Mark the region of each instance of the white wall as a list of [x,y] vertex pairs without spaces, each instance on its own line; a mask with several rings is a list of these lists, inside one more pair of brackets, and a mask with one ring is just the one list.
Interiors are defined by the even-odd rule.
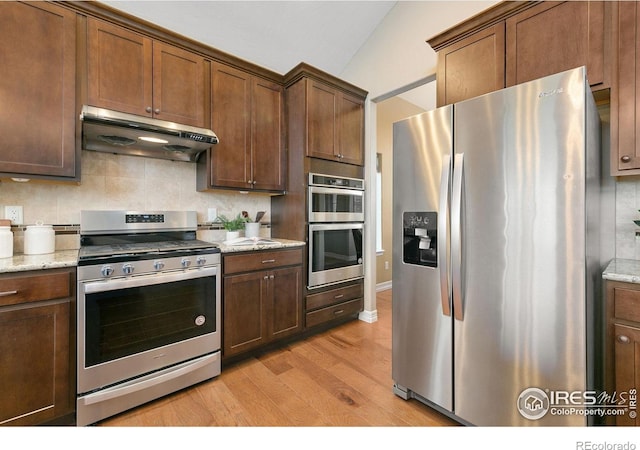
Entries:
[[[377,117],[376,105],[370,100],[403,87],[434,74],[436,70],[437,58],[435,53],[426,42],[426,40],[484,10],[499,2],[493,1],[400,1],[389,13],[339,76],[369,92],[366,108],[365,164],[366,192],[376,192],[375,180],[376,172],[376,129]],[[360,316],[362,320],[372,321],[377,319],[376,304],[375,197],[369,194],[365,212],[366,230],[365,277],[365,298],[364,311]],[[435,89],[430,89],[434,98],[425,101],[435,107]]]
[[369,98],[375,98],[435,73],[436,69],[436,54],[426,42],[426,40],[484,10],[499,2],[496,1],[400,1],[389,13],[339,76],[369,92]]

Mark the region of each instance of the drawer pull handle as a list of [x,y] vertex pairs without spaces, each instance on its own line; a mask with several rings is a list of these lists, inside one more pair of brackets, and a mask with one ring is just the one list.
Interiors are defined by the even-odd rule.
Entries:
[[341,309],[339,310],[334,311],[334,315],[339,315],[345,312],[343,311],[345,310]]
[[270,259],[266,260],[264,260],[263,259],[262,264],[273,263],[277,261],[274,259]]
[[10,291],[0,292],[0,297],[3,297],[17,294],[19,292],[16,290],[12,290],[14,291]]
[[624,335],[618,335],[617,338],[618,342],[623,344],[627,344],[630,342],[630,338],[628,336]]
[[344,294],[341,294],[334,296],[334,299],[339,299],[344,297]]

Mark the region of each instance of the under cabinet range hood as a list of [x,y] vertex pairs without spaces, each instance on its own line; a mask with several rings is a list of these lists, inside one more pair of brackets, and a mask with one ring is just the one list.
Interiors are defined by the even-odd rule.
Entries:
[[181,124],[84,105],[80,115],[82,123],[82,149],[87,150],[171,160],[196,162],[201,153],[220,141],[213,131]]

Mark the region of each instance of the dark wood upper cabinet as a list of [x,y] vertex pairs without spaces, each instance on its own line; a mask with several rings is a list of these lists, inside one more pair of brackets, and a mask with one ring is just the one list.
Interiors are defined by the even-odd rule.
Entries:
[[439,106],[453,103],[500,89],[505,87],[505,28],[502,22],[465,38],[438,52],[437,67],[437,102]]
[[611,92],[611,174],[615,176],[622,175],[640,175],[640,118],[638,105],[640,84],[640,8],[637,2],[624,2],[617,2],[613,5],[614,9],[614,77]]
[[307,156],[358,165],[364,165],[364,99],[335,88],[321,81],[310,79],[307,85],[307,111],[308,137]]
[[590,85],[602,89],[609,87],[609,74],[605,67],[605,39],[605,3],[592,1],[569,1],[567,2],[543,2],[524,11],[506,20],[506,86],[511,86],[584,65],[587,69],[587,75]]
[[87,73],[88,77],[88,101],[89,105],[200,127],[206,127],[207,111],[209,100],[207,87],[209,75],[208,64],[202,56],[150,38],[120,26],[90,17],[87,21],[88,35]]
[[0,59],[2,63],[2,74],[0,78],[0,127],[3,131],[0,147],[0,173],[11,176],[76,180],[79,176],[77,169],[79,165],[75,144],[76,102],[76,13],[55,4],[40,2],[27,3],[11,2],[0,2]]
[[212,128],[221,141],[211,149],[198,167],[198,188],[202,190],[213,188],[225,188],[245,190],[284,191],[286,171],[283,136],[284,124],[283,85],[253,75],[248,72],[217,62],[212,62]]
[[460,24],[428,40],[429,45],[438,53],[437,82],[437,105],[442,106],[580,66],[586,66],[588,78],[593,91],[608,89],[611,85],[611,67],[610,54],[612,2],[569,1],[565,2],[518,2],[506,1],[498,4]]

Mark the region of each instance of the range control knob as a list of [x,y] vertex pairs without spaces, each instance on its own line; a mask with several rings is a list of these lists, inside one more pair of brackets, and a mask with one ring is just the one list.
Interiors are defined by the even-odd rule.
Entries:
[[191,263],[191,260],[187,258],[183,258],[181,261],[181,264],[183,268],[187,268],[190,267]]
[[131,275],[134,271],[134,267],[132,264],[128,263],[122,266],[122,270],[124,274],[129,275]]
[[165,263],[162,261],[155,261],[153,264],[154,269],[160,271],[158,270],[162,270],[165,266]]
[[204,256],[198,256],[196,260],[197,265],[202,266],[206,263],[206,257]]
[[114,271],[113,267],[108,265],[106,265],[101,268],[101,273],[103,277],[108,277],[112,275]]

